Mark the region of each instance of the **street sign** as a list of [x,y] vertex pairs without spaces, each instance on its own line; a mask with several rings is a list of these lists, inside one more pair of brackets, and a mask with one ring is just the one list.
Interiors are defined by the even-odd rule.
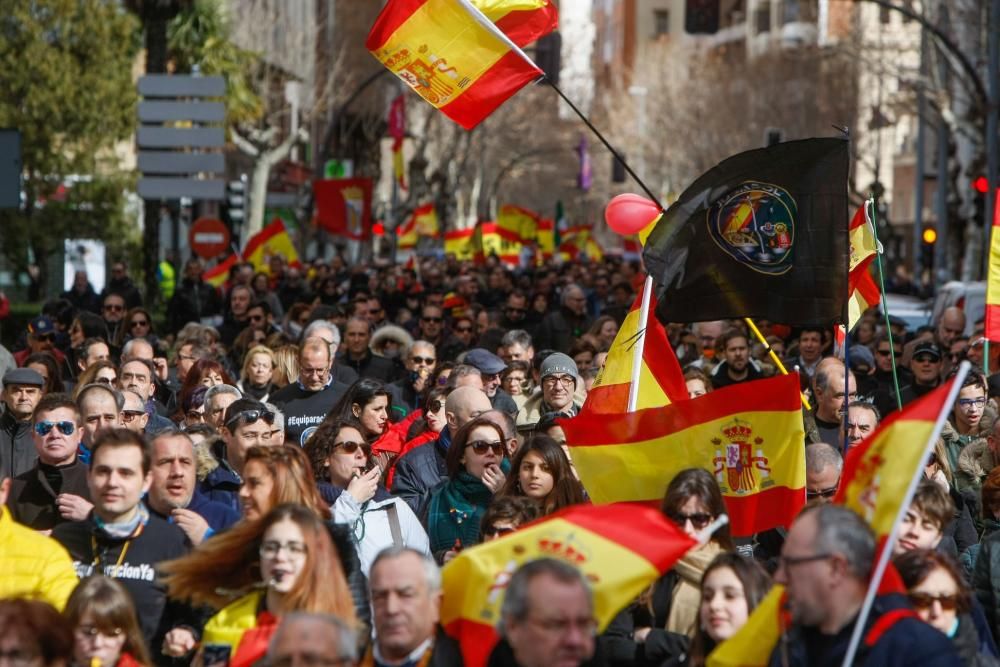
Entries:
[[225,104],[220,102],[174,101],[154,100],[144,100],[138,104],[138,116],[140,121],[151,122],[183,121],[210,122],[223,122],[225,118]]
[[230,239],[230,232],[223,222],[215,218],[202,217],[192,224],[189,235],[189,243],[193,252],[204,259],[211,259],[219,256],[229,249]]
[[142,199],[179,199],[185,196],[192,199],[213,200],[219,201],[225,199],[225,181],[217,179],[172,178],[148,177],[139,179],[137,186],[138,193]]
[[138,93],[145,97],[221,97],[225,95],[226,87],[225,77],[219,76],[202,76],[159,74],[148,74],[139,78],[138,83]]
[[222,148],[225,144],[225,131],[223,127],[199,127],[183,128],[151,126],[143,125],[137,129],[136,140],[139,147],[146,148],[186,148],[190,147],[207,148]]
[[149,151],[138,152],[137,163],[138,170],[145,174],[178,174],[201,173],[222,173],[225,169],[225,156],[221,153],[193,152]]

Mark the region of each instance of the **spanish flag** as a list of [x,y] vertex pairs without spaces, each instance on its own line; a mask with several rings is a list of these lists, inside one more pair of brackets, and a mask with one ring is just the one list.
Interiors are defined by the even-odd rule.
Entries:
[[298,254],[281,218],[276,218],[249,240],[243,252],[244,260],[254,265],[256,271],[270,273],[269,261],[272,256],[282,256],[290,267],[302,267]]
[[555,251],[556,246],[555,241],[556,234],[555,229],[555,222],[551,219],[541,219],[538,224],[535,238],[540,259],[548,259],[552,257]]
[[663,326],[653,315],[655,308],[655,298],[651,295],[650,306],[645,325],[640,324],[640,309],[643,296],[640,292],[620,328],[610,348],[607,358],[586,398],[583,409],[592,413],[623,413],[627,411],[634,356],[633,347],[645,336],[639,385],[640,389],[637,405],[638,409],[661,407],[687,398],[686,386],[679,363],[668,340]]
[[522,207],[507,204],[500,207],[496,222],[499,227],[515,235],[525,244],[533,244],[536,240],[540,218],[539,214]]
[[494,255],[505,265],[515,267],[519,266],[522,246],[522,240],[520,235],[493,222],[480,222],[476,228],[476,234],[474,242],[476,247],[477,261],[484,261],[487,256]]
[[558,11],[550,0],[472,0],[472,4],[478,9],[518,46],[523,47],[556,29],[558,25]]
[[575,417],[561,421],[575,467],[594,504],[624,501],[659,503],[670,480],[680,471],[689,468],[703,468],[715,475],[724,495],[734,536],[746,536],[778,526],[788,526],[805,503],[805,458],[798,375],[792,374],[728,386],[696,399],[630,413],[598,414],[586,411]]
[[231,268],[237,263],[238,259],[235,254],[230,254],[226,259],[204,272],[202,277],[205,282],[217,288],[223,288],[228,280]]
[[987,288],[985,322],[985,337],[991,341],[1000,341],[1000,196],[997,196],[991,233]]
[[771,655],[783,632],[790,624],[789,614],[784,609],[785,592],[783,586],[775,584],[753,611],[745,623],[732,637],[721,644],[708,656],[707,667],[765,667],[769,664]]
[[416,231],[416,221],[414,216],[411,216],[398,227],[396,231],[397,243],[397,248],[401,250],[411,250],[416,246],[418,239],[418,235]]
[[473,260],[475,255],[474,239],[475,229],[463,229],[449,231],[445,233],[444,244],[444,253],[453,255],[460,261]]
[[436,211],[436,207],[432,202],[421,206],[415,209],[412,216],[415,224],[415,231],[419,237],[438,238],[440,234],[440,227]]
[[848,331],[852,330],[861,316],[868,309],[880,303],[880,291],[869,270],[871,264],[876,257],[877,251],[876,243],[871,224],[867,221],[866,210],[867,202],[856,211],[849,228],[850,254],[850,270],[848,276]]
[[446,632],[460,642],[465,667],[484,667],[498,638],[496,629],[507,584],[515,570],[524,563],[543,557],[562,559],[577,567],[590,582],[594,595],[595,617],[601,630],[637,595],[668,570],[697,542],[681,531],[656,509],[624,503],[604,506],[579,505],[566,508],[495,541],[484,543],[463,551],[445,566],[442,573],[444,593],[440,620]]
[[368,36],[365,47],[385,66],[428,102],[467,130],[472,129],[523,86],[543,76],[543,72],[523,53],[519,47],[468,0],[389,0],[377,19]]

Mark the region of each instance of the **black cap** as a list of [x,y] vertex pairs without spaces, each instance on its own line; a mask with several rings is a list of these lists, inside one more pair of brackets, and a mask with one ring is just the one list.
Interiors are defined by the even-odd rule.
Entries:
[[15,368],[6,372],[2,379],[3,386],[16,385],[25,385],[42,387],[46,384],[43,376],[35,370],[28,368]]

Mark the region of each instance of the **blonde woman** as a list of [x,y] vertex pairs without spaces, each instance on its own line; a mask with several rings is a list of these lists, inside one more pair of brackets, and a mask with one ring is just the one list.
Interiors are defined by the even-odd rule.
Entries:
[[299,374],[298,360],[299,354],[299,348],[295,345],[285,345],[274,351],[275,367],[271,382],[275,391],[293,382],[297,381]]
[[261,345],[257,345],[248,350],[243,360],[241,375],[237,387],[247,396],[265,403],[275,388],[272,382],[276,367],[275,354],[271,349]]

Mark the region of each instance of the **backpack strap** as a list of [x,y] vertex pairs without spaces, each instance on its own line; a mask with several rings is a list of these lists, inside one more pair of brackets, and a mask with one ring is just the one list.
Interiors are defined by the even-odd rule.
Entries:
[[385,506],[386,511],[393,543],[394,546],[399,547],[404,545],[401,530],[396,503],[395,501]]
[[897,622],[906,618],[917,618],[917,614],[912,609],[906,608],[892,609],[876,620],[866,634],[864,640],[864,645],[869,648],[873,647],[882,637],[886,632],[894,626]]

